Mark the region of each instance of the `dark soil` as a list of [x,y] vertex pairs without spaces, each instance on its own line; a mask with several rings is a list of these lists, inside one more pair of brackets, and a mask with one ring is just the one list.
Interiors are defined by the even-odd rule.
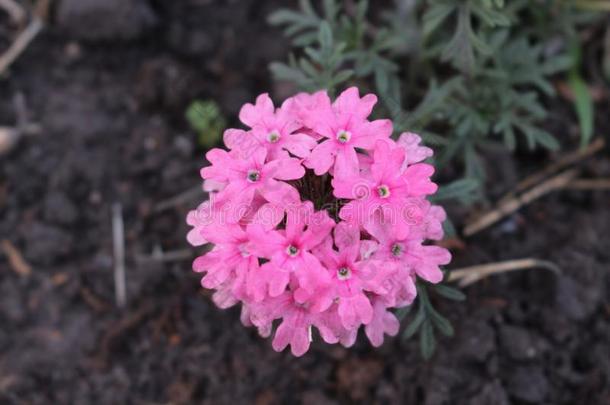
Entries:
[[[0,263],[0,403],[55,404],[251,403],[262,404],[288,403],[471,404],[547,403],[552,404],[610,404],[610,194],[606,191],[557,191],[468,241],[466,249],[455,252],[457,266],[528,257],[551,260],[562,268],[561,276],[540,269],[495,276],[468,288],[466,303],[437,302],[456,327],[456,337],[441,340],[436,354],[428,363],[421,359],[417,342],[389,338],[381,349],[374,349],[362,338],[351,350],[317,343],[300,359],[271,350],[270,342],[240,324],[238,309],[217,310],[190,269],[190,258],[163,262],[151,253],[188,250],[184,217],[197,198],[159,211],[158,203],[199,185],[198,168],[203,165],[203,153],[182,117],[188,104],[194,97],[218,99],[224,114],[233,121],[240,106],[270,88],[279,99],[292,90],[272,86],[266,66],[269,61],[284,58],[288,47],[279,33],[266,25],[265,16],[283,1],[62,0],[54,7],[52,22],[0,82],[0,125],[14,125],[13,97],[23,93],[31,120],[41,125],[42,133],[24,138],[0,163],[0,239],[10,239],[32,267],[31,275],[18,275],[3,254]],[[123,310],[115,307],[110,206],[117,201],[122,205],[126,231],[128,304]],[[536,154],[508,166],[544,166],[547,156]],[[0,21],[0,46],[6,46],[13,31],[4,16]],[[559,109],[549,125],[567,132],[563,111]],[[599,158],[592,172],[608,170],[610,162]],[[515,180],[527,173],[512,169]],[[602,129],[610,130],[610,122],[601,122]]]

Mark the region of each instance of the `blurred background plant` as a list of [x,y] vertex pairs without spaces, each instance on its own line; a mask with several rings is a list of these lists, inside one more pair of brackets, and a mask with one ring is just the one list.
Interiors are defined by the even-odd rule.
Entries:
[[[605,80],[610,80],[610,29],[606,28],[610,1],[542,0],[396,0],[383,11],[368,15],[368,1],[301,0],[298,10],[280,9],[269,16],[269,23],[283,28],[294,47],[286,62],[273,62],[270,68],[276,80],[290,82],[303,91],[326,89],[332,94],[349,85],[356,85],[364,92],[373,91],[382,100],[377,112],[394,120],[396,134],[406,130],[417,132],[437,150],[433,163],[453,181],[441,186],[433,202],[455,199],[467,205],[486,195],[485,150],[501,148],[510,150],[543,148],[554,151],[561,146],[557,137],[544,129],[548,116],[546,102],[557,95],[558,80],[564,83],[578,121],[581,147],[586,147],[594,134],[593,97],[583,74],[582,55],[583,42],[594,33],[606,34],[605,52],[600,52],[600,71],[605,71]],[[449,336],[453,334],[451,323],[434,308],[430,293],[454,300],[465,299],[460,291],[444,284],[432,285],[418,281],[418,302],[396,314],[410,321],[402,334],[405,339],[419,333],[422,356],[429,359],[436,345],[435,330]],[[446,220],[445,227],[448,235],[455,235],[452,223]]]
[[188,107],[185,115],[188,122],[192,128],[197,134],[197,140],[199,145],[206,149],[213,147],[222,137],[223,131],[225,130],[227,122],[216,102],[212,100],[195,100]]

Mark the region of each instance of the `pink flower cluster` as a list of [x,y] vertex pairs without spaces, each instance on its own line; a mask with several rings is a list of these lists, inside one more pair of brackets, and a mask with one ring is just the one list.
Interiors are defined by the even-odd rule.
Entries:
[[210,198],[188,214],[187,223],[193,227],[187,238],[194,246],[210,244],[210,251],[194,260],[194,271],[203,273],[202,286],[216,290],[212,298],[221,309],[242,302],[242,323],[254,325],[264,338],[274,333],[272,347],[279,352],[290,344],[293,355],[301,356],[309,349],[314,326],[325,342],[353,345],[361,324],[373,346],[381,346],[385,333],[392,336],[398,333],[399,322],[390,309],[410,305],[416,296],[415,279],[419,277],[431,283],[438,283],[444,277],[439,266],[449,263],[451,256],[446,249],[424,242],[442,239],[445,213],[441,207],[431,205],[427,199],[438,187],[429,179],[434,171],[433,166],[421,162],[432,155],[431,149],[420,145],[420,137],[411,133],[402,133],[397,141],[391,140],[392,122],[386,119],[368,120],[377,99],[372,93],[360,98],[357,88],[348,88],[332,102],[325,91],[293,96],[276,109],[267,94],[260,95],[254,104],[243,105],[239,117],[249,130],[229,129],[223,134],[227,150],[211,149],[206,156],[211,165],[200,171]]

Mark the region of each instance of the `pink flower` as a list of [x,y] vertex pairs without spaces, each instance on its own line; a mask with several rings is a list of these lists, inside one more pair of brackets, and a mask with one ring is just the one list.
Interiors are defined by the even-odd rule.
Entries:
[[269,202],[281,204],[285,204],[299,200],[297,189],[280,180],[295,180],[304,176],[305,171],[299,159],[291,158],[286,154],[281,154],[276,160],[266,161],[267,149],[257,149],[249,157],[242,157],[236,154],[217,149],[213,149],[205,155],[212,165],[201,170],[201,174],[204,179],[227,183],[226,187],[217,194],[215,203],[221,205],[230,202],[231,208],[227,219],[232,222],[238,221],[253,201],[255,194],[259,194]]
[[403,236],[408,231],[411,221],[409,209],[425,204],[421,197],[434,193],[438,187],[429,180],[435,169],[430,165],[422,163],[408,166],[404,171],[402,167],[405,159],[405,150],[394,146],[388,141],[378,141],[373,152],[373,162],[370,167],[370,172],[346,177],[337,176],[333,179],[334,195],[338,198],[351,199],[351,201],[341,209],[340,214],[341,219],[357,223],[364,223],[378,210],[383,211],[387,218]]
[[398,333],[400,325],[398,320],[394,314],[387,310],[387,307],[381,298],[376,297],[372,299],[373,311],[373,315],[371,321],[365,327],[365,332],[370,341],[373,346],[378,347],[383,344],[384,334],[388,334],[390,336],[394,336]]
[[433,155],[433,152],[430,148],[420,145],[421,139],[417,134],[406,132],[401,134],[397,141],[396,140],[397,145],[405,150],[405,159],[403,163],[402,170],[406,169],[407,165],[409,165],[421,162]]
[[321,175],[329,171],[333,165],[337,175],[342,174],[356,173],[358,169],[358,160],[356,148],[371,149],[377,140],[389,137],[392,132],[392,123],[388,120],[376,120],[371,122],[367,120],[377,100],[376,96],[369,94],[360,99],[357,87],[352,87],[341,93],[331,106],[329,96],[317,98],[317,107],[305,117],[305,123],[318,134],[326,139],[315,147],[305,162],[306,167],[313,169],[316,175]]
[[[324,245],[318,250],[318,256],[327,270],[330,278],[329,289],[332,293],[333,299],[338,297],[338,314],[345,329],[355,329],[361,324],[367,324],[372,321],[373,309],[365,292],[384,292],[383,282],[393,270],[378,263],[360,259],[360,232],[357,226],[342,222],[335,227],[334,243],[340,251],[334,251],[332,240],[328,239]],[[327,294],[322,294],[320,298],[329,304]]]
[[193,269],[197,272],[206,273],[202,280],[202,285],[206,288],[215,288],[222,284],[227,282],[231,283],[235,281],[236,275],[248,270],[252,266],[258,263],[248,250],[249,240],[247,235],[240,225],[236,224],[229,224],[221,226],[217,224],[213,224],[200,229],[201,236],[210,242],[214,243],[214,248],[210,252],[203,256],[198,257],[193,264]]
[[304,288],[312,289],[323,271],[319,261],[311,252],[332,230],[334,223],[324,211],[314,213],[313,204],[306,202],[300,205],[295,205],[287,211],[285,231],[266,231],[262,225],[256,224],[249,226],[248,231],[252,241],[252,249],[258,256],[270,260],[269,270],[276,272],[277,282],[285,286],[289,283],[289,278],[287,272],[293,272],[300,280]]
[[445,210],[440,206],[432,205],[422,216],[423,220],[419,221],[418,225],[412,226],[411,233],[414,238],[416,234],[419,239],[442,240],[444,236],[443,223],[447,218]]
[[244,156],[248,156],[259,148],[265,148],[271,158],[275,158],[284,150],[288,151],[294,155],[303,158],[308,156],[311,150],[316,144],[315,139],[298,131],[302,127],[297,117],[293,114],[290,105],[293,101],[288,98],[281,108],[275,109],[273,103],[268,94],[264,93],[257,97],[255,105],[247,104],[242,107],[239,117],[242,122],[251,128],[250,132],[236,129],[230,129],[225,132],[224,137],[225,145],[230,149],[239,151]]
[[189,212],[186,219],[187,224],[194,228],[187,234],[187,239],[190,244],[194,246],[200,246],[209,243],[202,234],[202,228],[203,228],[211,223],[210,218],[206,215],[211,212],[210,200],[202,202],[198,208]]
[[437,283],[442,280],[443,274],[439,266],[450,263],[451,255],[446,249],[436,246],[422,244],[423,240],[419,239],[413,239],[408,235],[404,236],[399,232],[398,228],[387,222],[383,219],[382,215],[375,215],[365,226],[366,230],[379,242],[379,246],[373,256],[376,259],[389,263],[393,262],[401,265],[400,267],[408,269],[416,274],[423,279],[432,283]]
[[306,305],[295,301],[293,294],[287,292],[260,305],[253,305],[250,310],[252,311],[251,319],[255,326],[265,329],[275,319],[281,318],[282,322],[277,329],[272,343],[274,350],[281,351],[290,344],[293,355],[299,357],[308,351],[312,337],[312,328],[316,327],[324,340],[328,343],[338,343],[341,329],[334,318],[328,314],[311,312]]
[[272,347],[279,352],[289,346],[294,356],[302,356],[309,348],[316,328],[326,344],[354,345],[361,325],[373,346],[382,345],[385,335],[395,336],[400,324],[391,311],[412,304],[417,292],[415,285],[418,277],[434,284],[442,279],[442,267],[452,258],[446,249],[428,244],[428,240],[442,240],[445,212],[441,207],[431,205],[426,198],[437,190],[430,178],[434,167],[420,162],[432,155],[430,149],[420,145],[421,140],[416,134],[404,133],[396,142],[390,139],[392,124],[387,120],[367,120],[377,99],[370,94],[360,98],[357,88],[349,88],[332,103],[325,91],[309,94],[301,93],[287,100],[277,109],[266,94],[259,96],[254,104],[245,104],[239,117],[249,130],[229,129],[225,132],[225,144],[230,150],[212,149],[205,156],[211,164],[200,171],[210,198],[186,216],[191,228],[186,238],[195,246],[208,245],[208,251],[193,262],[193,269],[202,275],[201,286],[214,290],[212,300],[221,309],[242,303],[241,321],[246,326],[255,326],[262,337],[272,337]]

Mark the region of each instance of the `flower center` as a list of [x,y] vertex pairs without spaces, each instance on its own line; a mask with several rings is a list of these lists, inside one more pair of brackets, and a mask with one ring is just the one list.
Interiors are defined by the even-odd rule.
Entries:
[[310,307],[310,303],[308,302],[299,302],[295,300],[296,301],[293,301],[294,306],[300,309],[302,309],[306,310]]
[[403,247],[402,245],[398,243],[394,243],[391,248],[391,252],[393,256],[397,257],[401,256],[403,251]]
[[260,172],[257,170],[249,170],[247,176],[247,180],[252,183],[259,181],[260,177]]
[[338,279],[342,280],[346,280],[350,278],[351,276],[351,270],[347,267],[342,267],[338,269],[337,272]]
[[388,186],[386,185],[382,185],[377,188],[377,191],[380,198],[388,198],[390,195],[390,191]]
[[245,258],[249,257],[250,255],[250,254],[247,249],[247,242],[243,243],[238,246],[239,253],[240,252],[242,257]]
[[271,131],[267,136],[267,139],[269,143],[275,143],[279,141],[281,136],[277,130],[273,130],[275,131]]
[[345,143],[349,141],[351,138],[351,134],[349,131],[343,130],[339,130],[336,135],[336,139],[341,143]]
[[297,255],[299,253],[299,249],[293,245],[289,245],[286,250],[286,252],[289,256],[293,257]]

